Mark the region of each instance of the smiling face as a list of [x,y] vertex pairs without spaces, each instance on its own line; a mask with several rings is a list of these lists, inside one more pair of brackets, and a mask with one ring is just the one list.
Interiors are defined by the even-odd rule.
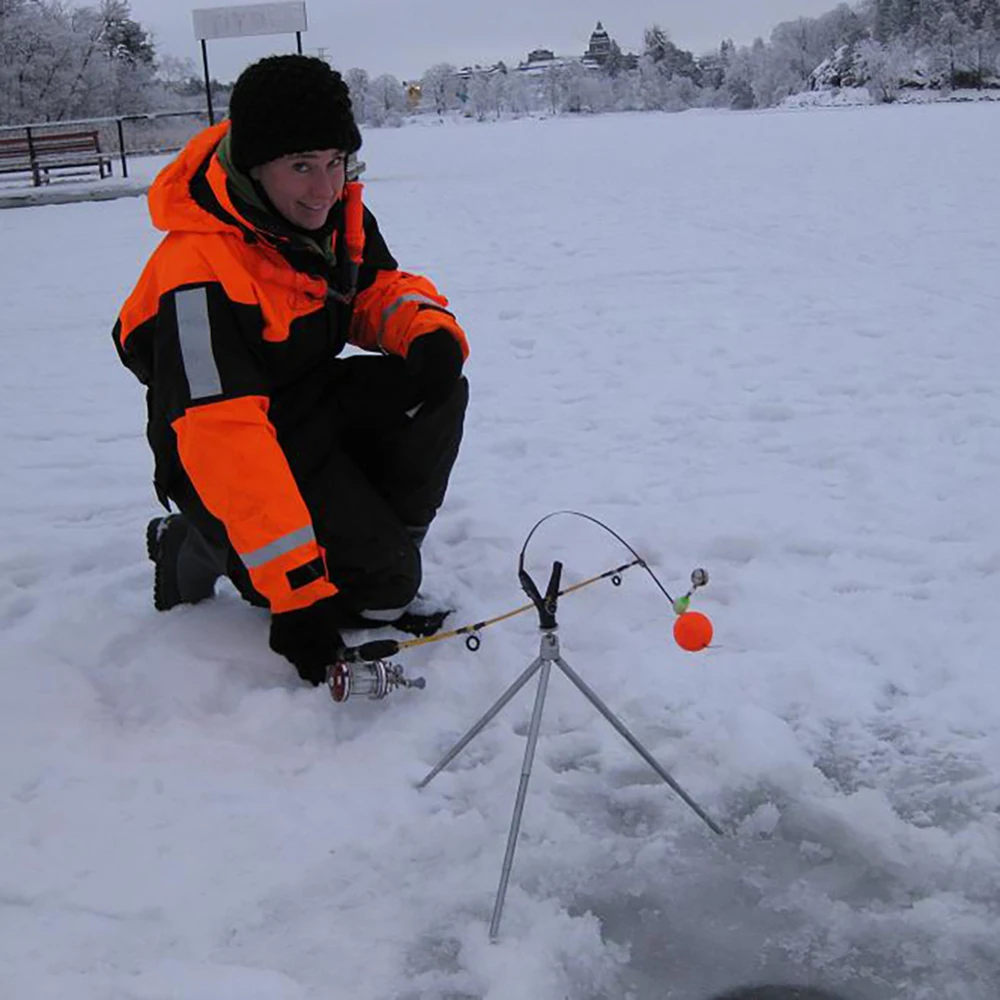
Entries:
[[332,207],[340,198],[345,182],[346,154],[336,148],[286,155],[251,169],[251,176],[260,183],[273,205],[286,220],[303,229],[316,230],[323,226]]

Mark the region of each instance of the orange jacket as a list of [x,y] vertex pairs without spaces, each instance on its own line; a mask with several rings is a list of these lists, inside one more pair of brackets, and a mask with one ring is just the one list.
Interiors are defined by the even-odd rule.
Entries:
[[384,244],[373,216],[365,209],[365,255],[354,301],[344,301],[343,275],[347,273],[342,211],[334,229],[335,266],[275,220],[262,220],[236,196],[215,151],[228,126],[228,121],[200,132],[157,178],[148,195],[153,225],[166,232],[122,309],[113,333],[121,359],[147,387],[150,441],[156,457],[158,491],[164,500],[179,464],[207,510],[221,522],[256,587],[275,612],[295,610],[334,593],[308,511],[270,416],[273,405],[302,393],[310,378],[348,342],[366,349],[405,356],[414,338],[437,328],[451,331],[467,357],[467,342],[445,299],[428,279],[399,270]]

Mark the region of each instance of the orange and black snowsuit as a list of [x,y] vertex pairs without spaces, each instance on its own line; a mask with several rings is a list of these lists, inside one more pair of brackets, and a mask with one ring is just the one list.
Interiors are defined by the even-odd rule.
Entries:
[[364,213],[364,255],[353,300],[342,204],[333,209],[333,254],[325,256],[292,232],[284,234],[237,195],[215,150],[228,129],[227,121],[201,132],[157,178],[148,196],[153,223],[166,233],[122,309],[113,336],[122,361],[147,388],[148,436],[156,461],[155,483],[161,500],[203,507],[246,569],[253,587],[275,613],[304,608],[338,590],[328,575],[322,537],[289,448],[296,416],[327,397],[332,361],[347,344],[403,358],[415,337],[433,330],[449,330],[467,356],[466,336],[431,281],[399,270],[367,208]]

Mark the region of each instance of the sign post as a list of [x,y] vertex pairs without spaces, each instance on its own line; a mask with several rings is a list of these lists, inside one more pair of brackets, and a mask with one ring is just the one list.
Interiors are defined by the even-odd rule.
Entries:
[[192,10],[195,37],[200,41],[205,79],[209,124],[215,125],[208,60],[207,41],[211,39],[287,33],[295,33],[298,54],[302,54],[301,33],[307,29],[306,8],[305,0],[294,0],[290,2],[266,3]]

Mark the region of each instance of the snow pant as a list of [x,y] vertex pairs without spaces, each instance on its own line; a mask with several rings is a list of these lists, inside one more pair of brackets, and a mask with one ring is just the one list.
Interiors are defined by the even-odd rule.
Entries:
[[[445,397],[404,413],[397,402],[402,368],[400,358],[362,356],[333,360],[319,396],[311,399],[292,393],[272,399],[270,415],[293,475],[309,511],[317,540],[326,552],[328,577],[337,587],[345,612],[390,621],[415,597],[422,578],[420,542],[442,503],[461,440],[468,397],[468,383],[463,376]],[[254,605],[267,606],[267,600],[254,589],[248,572],[230,543],[222,523],[208,512],[182,470],[170,484],[167,493],[195,530],[189,550],[213,562],[218,574],[228,576],[243,596]]]

